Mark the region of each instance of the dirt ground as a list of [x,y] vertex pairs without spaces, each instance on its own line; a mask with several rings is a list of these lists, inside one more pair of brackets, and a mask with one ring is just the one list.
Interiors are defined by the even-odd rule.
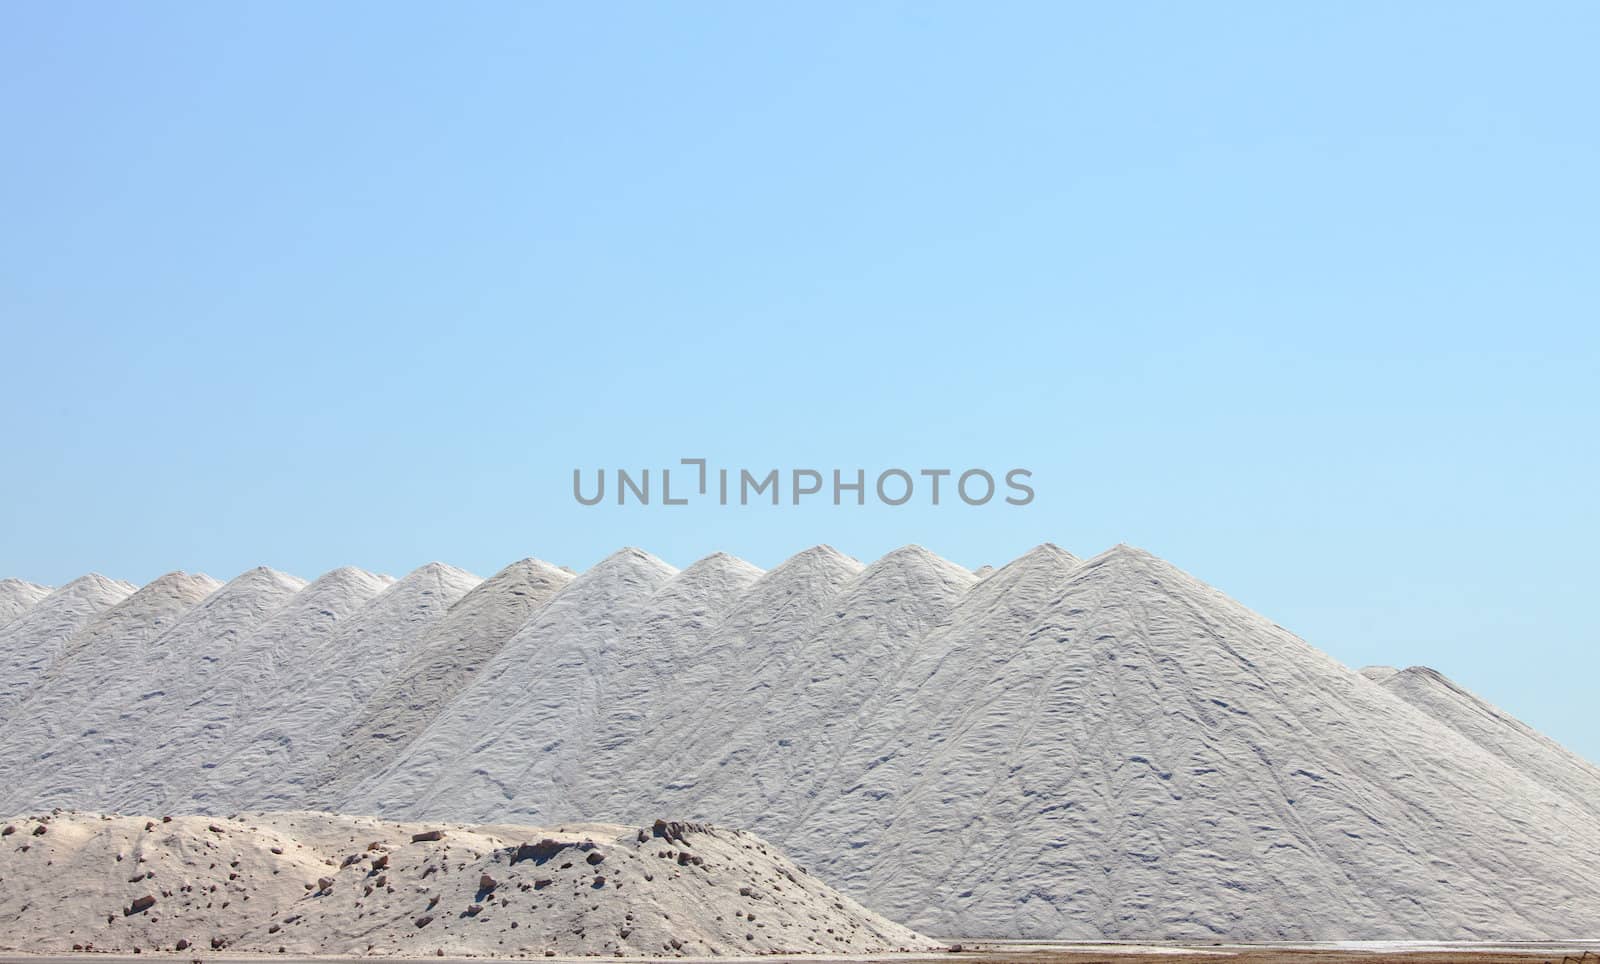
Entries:
[[1004,943],[968,943],[959,954],[947,955],[953,961],[970,961],[985,964],[1209,964],[1353,964],[1373,962],[1393,964],[1600,964],[1600,946],[1523,944],[1466,945],[1392,944],[1305,946],[1253,945],[1084,945]]
[[[934,955],[778,955],[756,958],[624,958],[633,962],[679,960],[691,964],[772,964],[778,960],[812,964],[1600,964],[1600,941],[1565,944],[1402,944],[1386,943],[1332,945],[1075,944],[966,941],[959,952]],[[401,958],[291,957],[280,955],[218,955],[187,952],[132,955],[0,955],[0,964],[137,964],[155,959],[210,964],[327,964],[338,961],[410,960]],[[416,958],[441,964],[481,964],[484,960],[516,958],[426,958]],[[592,964],[601,958],[537,958],[544,964]]]

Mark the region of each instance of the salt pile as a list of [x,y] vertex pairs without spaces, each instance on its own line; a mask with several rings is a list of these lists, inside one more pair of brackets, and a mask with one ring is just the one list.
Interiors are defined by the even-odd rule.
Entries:
[[411,824],[307,812],[245,814],[231,819],[204,817],[149,818],[63,812],[7,822],[0,850],[0,949],[63,953],[73,950],[279,952],[299,954],[709,956],[813,952],[869,953],[940,949],[932,940],[876,915],[812,877],[759,838],[739,831],[659,820],[640,828],[581,823],[555,828]]
[[[593,811],[642,812],[660,798],[694,799],[695,772],[703,760],[722,759],[726,739],[747,723],[767,721],[765,702],[774,685],[810,669],[793,661],[815,625],[837,613],[836,601],[864,569],[859,562],[827,546],[818,546],[796,555],[758,578],[739,598],[725,603],[725,612],[685,641],[649,640],[643,645],[673,647],[688,654],[648,685],[656,695],[645,718],[650,722],[633,740],[603,739],[597,753],[608,769],[638,775],[634,780],[607,782],[601,774],[584,783]],[[723,728],[703,730],[709,704],[716,704]],[[761,781],[763,776],[734,763],[733,775],[745,778],[739,783]]]
[[[9,717],[17,703],[60,653],[67,640],[79,632],[100,614],[133,594],[137,586],[91,573],[73,581],[18,612],[0,628],[0,719]],[[14,590],[11,598],[19,603],[30,593],[26,590]]]
[[337,747],[342,724],[358,714],[364,702],[401,668],[453,605],[481,581],[476,576],[438,562],[419,568],[387,588],[333,630],[319,645],[302,649],[293,660],[285,662],[278,677],[257,693],[241,721],[229,730],[217,752],[217,763],[206,775],[207,807],[230,810],[253,806],[296,806],[315,789],[308,782],[319,772],[322,759]]
[[1286,632],[1148,554],[1121,546],[1067,572],[1040,606],[997,604],[972,614],[980,624],[946,630],[953,646],[862,734],[862,758],[872,761],[831,800],[818,801],[804,830],[765,829],[850,892],[871,895],[874,906],[931,932],[1083,937],[1126,936],[1335,939],[1416,936],[1571,935],[1600,911],[1595,891],[1597,830],[1531,780]]
[[22,614],[50,594],[52,588],[12,578],[0,579],[0,628]]
[[305,586],[302,580],[259,567],[222,586],[208,576],[171,573],[143,588],[67,643],[61,656],[25,699],[0,739],[0,749],[9,759],[31,761],[7,769],[3,811],[16,812],[35,800],[40,807],[63,802],[106,807],[109,787],[124,773],[132,750],[170,715],[170,708],[184,691],[204,686],[234,642]]
[[366,700],[358,716],[340,732],[339,741],[321,764],[309,802],[322,807],[336,806],[349,791],[366,776],[391,764],[459,693],[522,625],[573,579],[570,573],[538,560],[525,559],[508,566],[467,593],[420,639],[408,661]]
[[[625,767],[643,777],[632,785],[664,789],[634,802],[607,799],[609,787],[597,785],[591,808],[627,812],[672,800],[694,808],[700,800],[714,799],[732,822],[761,820],[770,828],[806,827],[843,756],[875,714],[889,682],[899,674],[921,638],[947,618],[977,577],[917,546],[892,552],[866,569],[824,549],[801,574],[813,588],[831,590],[796,611],[809,613],[790,638],[750,636],[737,624],[729,635],[712,635],[720,647],[717,657],[701,660],[684,691],[696,695],[700,704],[680,707],[673,725],[641,734]],[[712,720],[704,710],[710,705],[721,708]]]
[[123,812],[163,812],[200,806],[225,795],[226,788],[216,786],[209,775],[230,748],[229,741],[262,712],[274,717],[280,710],[262,704],[264,697],[279,690],[279,682],[294,675],[311,653],[323,649],[334,632],[362,610],[395,580],[354,568],[341,568],[323,575],[272,612],[270,616],[234,639],[229,648],[213,647],[195,668],[206,671],[203,680],[186,673],[161,695],[161,711],[150,715],[142,740],[128,750],[108,788],[105,805]]
[[644,601],[676,572],[671,566],[637,549],[618,551],[570,583],[490,659],[472,681],[385,770],[369,776],[340,809],[391,814],[418,813],[446,816],[472,810],[496,813],[495,820],[547,814],[552,808],[549,796],[536,800],[523,794],[522,776],[541,754],[563,752],[563,740],[532,747],[517,728],[519,719],[562,710],[576,695],[552,675],[551,653],[594,651],[621,637],[642,614]]
[[1368,667],[1361,673],[1378,682],[1387,690],[1456,731],[1548,789],[1567,797],[1574,805],[1600,817],[1600,769],[1428,667],[1414,666],[1401,671],[1386,667]]
[[[825,546],[804,551],[768,572],[719,553],[680,571],[640,550],[622,550],[577,577],[527,559],[484,583],[443,566],[426,567],[383,591],[368,581],[320,620],[322,583],[278,597],[275,614],[208,641],[195,614],[212,602],[106,604],[61,642],[47,669],[15,685],[22,701],[0,743],[7,808],[17,813],[49,804],[210,812],[314,807],[400,819],[553,824],[578,818],[645,824],[661,812],[750,829],[873,909],[929,933],[1005,937],[1254,940],[1573,939],[1600,917],[1600,770],[1427,669],[1353,671],[1191,576],[1144,552],[1121,545],[1085,562],[1046,544],[996,570],[968,571],[912,546],[865,566]],[[32,626],[46,639],[65,618],[55,591],[0,628],[0,655],[22,668]],[[182,639],[157,681],[143,647]],[[85,690],[114,696],[107,712]]]

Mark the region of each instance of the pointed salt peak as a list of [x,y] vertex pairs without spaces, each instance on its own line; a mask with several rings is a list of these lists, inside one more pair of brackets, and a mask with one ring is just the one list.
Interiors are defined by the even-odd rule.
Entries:
[[611,554],[584,572],[581,577],[587,581],[596,578],[607,578],[630,573],[641,573],[669,577],[677,574],[678,570],[666,562],[643,550],[635,547],[624,547]]
[[479,582],[457,600],[453,608],[470,608],[490,600],[500,600],[514,596],[548,596],[563,588],[572,581],[572,576],[540,560],[529,558],[512,563],[485,580]]
[[1400,670],[1393,675],[1392,679],[1396,682],[1413,679],[1421,679],[1459,689],[1460,687],[1442,673],[1430,667],[1422,665],[1413,665]]
[[702,600],[713,597],[726,600],[730,594],[736,597],[745,593],[765,575],[762,570],[746,561],[725,553],[718,552],[698,560],[655,588],[650,605],[658,612],[674,612],[681,608],[679,600]]
[[222,582],[202,573],[192,574],[182,571],[172,571],[161,576],[142,587],[133,595],[138,597],[160,594],[164,595],[171,594],[192,596],[198,598],[208,595],[222,587]]
[[798,571],[823,571],[835,573],[844,577],[852,577],[864,571],[865,567],[862,563],[827,544],[819,544],[795,554],[773,569],[768,572],[769,576],[792,573]]
[[345,566],[327,572],[320,576],[308,586],[308,590],[317,591],[325,589],[369,586],[381,588],[390,584],[394,581],[391,577],[371,572],[357,567]]
[[1119,543],[1101,554],[1101,558],[1106,557],[1113,557],[1124,558],[1142,561],[1159,561],[1158,557],[1141,548],[1125,543]]
[[889,573],[898,574],[916,570],[939,573],[947,580],[968,584],[976,581],[974,574],[969,571],[917,544],[910,544],[889,552],[863,571],[860,581],[867,582]]
[[574,574],[569,570],[549,563],[534,557],[525,557],[507,565],[486,580],[485,584],[544,582],[563,584],[571,580]]
[[390,588],[443,585],[458,589],[463,593],[478,585],[483,581],[480,577],[459,568],[438,561],[434,561],[423,565],[409,573]]
[[1383,684],[1401,672],[1398,667],[1383,665],[1365,666],[1359,671],[1361,675],[1374,682]]
[[93,593],[109,594],[120,593],[126,596],[140,588],[134,584],[121,580],[112,579],[97,572],[91,572],[70,581],[55,592],[72,594]]
[[277,589],[297,592],[307,585],[306,581],[298,577],[263,566],[259,566],[242,573],[227,584],[229,588],[260,590],[268,590]]
[[1083,565],[1087,571],[1110,571],[1122,573],[1142,573],[1152,575],[1164,575],[1191,578],[1171,564],[1142,549],[1125,544],[1118,544],[1086,561]]
[[0,586],[9,589],[22,591],[49,592],[53,587],[32,583],[19,578],[9,577],[0,580]]
[[1019,558],[1028,559],[1046,559],[1071,565],[1075,565],[1081,562],[1077,557],[1063,549],[1056,544],[1048,541],[1036,546]]
[[990,569],[990,575],[1003,574],[1006,579],[1013,580],[1031,575],[1049,578],[1063,578],[1082,564],[1080,560],[1051,543],[1043,543],[996,569]]
[[674,582],[697,583],[718,580],[734,579],[746,582],[753,582],[764,574],[763,570],[745,560],[727,553],[718,551],[701,558],[679,573]]

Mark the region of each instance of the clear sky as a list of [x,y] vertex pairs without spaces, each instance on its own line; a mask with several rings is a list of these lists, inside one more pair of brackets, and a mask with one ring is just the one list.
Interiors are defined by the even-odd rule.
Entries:
[[[226,578],[263,563],[307,577],[346,563],[398,574],[436,558],[485,574],[527,554],[580,568],[629,543],[681,566],[720,548],[764,566],[825,541],[866,560],[913,541],[966,565],[998,564],[1047,539],[1085,556],[1126,541],[1166,557],[1350,663],[1430,664],[1597,760],[1596,423],[1600,410],[1599,8],[1589,3],[708,4],[0,3],[0,406],[0,573],[56,584],[93,569],[139,582],[180,567]],[[696,455],[733,467],[1032,469],[1037,496],[1030,506],[580,507],[570,495],[573,467],[656,467]]]

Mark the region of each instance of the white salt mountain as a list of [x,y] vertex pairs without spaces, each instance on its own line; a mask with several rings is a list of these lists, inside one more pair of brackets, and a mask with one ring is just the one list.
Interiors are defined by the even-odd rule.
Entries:
[[62,812],[7,823],[0,888],[0,950],[63,954],[74,951],[389,956],[589,956],[698,957],[831,952],[856,954],[940,948],[932,940],[878,916],[807,873],[754,835],[715,827],[659,821],[643,827],[572,823],[558,828],[408,824],[320,813],[262,813],[237,816],[153,818]]
[[296,806],[313,788],[310,783],[326,756],[338,746],[341,729],[376,691],[404,665],[453,605],[482,581],[472,574],[438,562],[423,566],[384,590],[353,616],[341,622],[327,637],[300,651],[298,658],[287,662],[278,678],[260,690],[244,709],[244,719],[230,729],[203,786],[189,798],[212,811],[241,809],[247,806]]
[[[381,596],[347,621],[367,626],[341,659],[347,623],[293,659],[294,680],[269,678],[220,730],[237,760],[179,806],[227,811],[315,799],[342,810],[431,819],[648,822],[663,813],[751,827],[827,880],[881,912],[932,933],[998,936],[1155,939],[1564,939],[1584,936],[1600,918],[1600,824],[1591,766],[1427,672],[1362,676],[1167,563],[1123,546],[1082,563],[1048,544],[981,578],[912,547],[866,566],[819,546],[763,574],[731,557],[713,556],[681,572],[637,550],[623,550],[553,592],[501,646],[493,638],[516,618],[489,600],[422,615],[420,631]],[[25,775],[9,809],[48,804],[43,792],[96,778],[80,766],[42,787],[33,773],[122,718],[81,725],[82,704],[28,701],[57,721],[19,740],[0,732],[0,759]],[[427,666],[450,670],[441,689],[426,690]],[[385,668],[364,677],[368,658]]]
[[1573,805],[1600,819],[1600,769],[1525,724],[1428,667],[1416,666],[1401,670],[1388,667],[1368,667],[1362,673],[1402,699],[1455,730],[1539,784],[1570,799]]
[[842,838],[824,855],[817,832],[790,844],[796,854],[885,912],[933,932],[1032,936],[1287,939],[1575,936],[1600,916],[1599,824],[1575,818],[1564,802],[1462,737],[1259,616],[1148,554],[1121,546],[1072,571],[1041,608],[995,605],[986,630],[953,630],[964,640],[909,697],[862,736],[880,762],[810,818],[821,829],[864,808],[882,816],[875,826]]
[[581,714],[587,728],[579,739],[565,743],[557,768],[545,768],[546,775],[560,784],[570,805],[598,813],[604,795],[615,792],[620,784],[608,774],[631,771],[639,778],[625,782],[632,786],[647,778],[638,754],[663,729],[672,704],[663,687],[684,679],[684,671],[702,664],[708,657],[703,647],[726,618],[764,577],[762,570],[736,557],[717,552],[684,569],[656,591],[646,604],[647,616],[636,623],[625,642],[594,654],[596,685],[585,688]]
[[[862,571],[861,563],[828,546],[817,546],[794,556],[761,577],[715,621],[693,639],[671,644],[688,654],[649,683],[658,696],[648,711],[648,728],[631,742],[601,739],[603,763],[585,785],[593,812],[643,812],[668,802],[689,799],[696,780],[694,774],[705,760],[720,759],[727,739],[749,721],[779,723],[765,711],[766,697],[780,681],[811,670],[794,660],[815,626],[836,611],[836,602]],[[603,775],[606,771],[634,773],[637,778],[608,784]],[[747,774],[751,783],[761,779],[761,774]]]
[[341,732],[338,743],[319,767],[308,802],[314,806],[331,807],[366,777],[389,766],[423,731],[521,627],[574,578],[571,573],[535,559],[524,559],[512,564],[468,592],[423,636],[410,659],[367,700],[359,713]]
[[531,746],[519,733],[507,731],[521,713],[538,713],[537,704],[560,706],[579,696],[550,681],[550,653],[560,649],[591,652],[622,636],[643,613],[643,603],[676,572],[671,566],[637,549],[624,549],[610,556],[566,585],[484,665],[471,682],[387,768],[378,772],[348,797],[341,809],[396,814],[411,812],[445,816],[479,810],[522,816],[546,810],[546,803],[523,795],[517,783],[525,767],[538,763],[528,755],[559,752],[561,741]]
[[158,697],[160,705],[147,715],[148,723],[142,739],[117,763],[105,804],[121,812],[166,812],[199,806],[199,802],[217,795],[209,774],[227,748],[229,734],[249,725],[263,694],[273,692],[281,680],[298,672],[308,653],[321,649],[332,634],[393,583],[393,579],[352,568],[343,568],[327,573],[297,593],[262,622],[236,640],[228,653],[215,652],[206,682],[169,687]]
[[222,584],[206,575],[176,572],[164,575],[105,610],[55,650],[49,664],[38,668],[38,678],[24,694],[0,734],[0,810],[13,811],[37,804],[55,804],[63,795],[93,794],[99,787],[102,772],[93,763],[105,740],[116,740],[126,732],[116,719],[123,705],[135,701],[147,679],[151,644]]
[[[1009,668],[1025,657],[1026,637],[1017,630],[1042,618],[1080,562],[1048,543],[1035,549],[980,581],[925,635],[906,644],[892,670],[880,672],[872,697],[858,710],[857,724],[819,755],[802,795],[781,787],[775,790],[792,798],[777,806],[797,815],[780,824],[753,813],[751,818],[805,850],[806,859],[828,863],[831,878],[865,885],[885,855],[880,846],[886,828],[902,818],[934,827],[941,816],[936,805],[931,814],[897,814],[910,790],[939,768],[953,747],[945,732],[930,724],[933,719],[951,720],[949,727],[969,726],[984,738],[1051,745],[1049,735],[1016,730],[1032,690],[1017,687]],[[949,849],[951,837],[922,839],[901,830],[899,846],[914,852],[922,847]],[[800,733],[780,738],[791,742],[808,738]],[[751,810],[754,801],[744,799],[739,808]]]
[[65,643],[103,612],[132,595],[137,587],[125,582],[108,579],[98,574],[88,574],[50,593],[0,627],[0,720],[9,717],[17,704],[50,665],[58,658]]
[[946,620],[977,579],[968,571],[915,546],[894,551],[865,569],[823,547],[809,561],[817,565],[802,577],[831,590],[804,608],[811,615],[778,638],[753,634],[737,623],[712,636],[725,644],[717,657],[696,661],[701,669],[675,690],[696,695],[701,702],[680,708],[673,725],[640,736],[628,768],[644,777],[629,789],[662,787],[656,798],[623,803],[600,799],[589,805],[602,810],[694,806],[713,799],[731,822],[761,823],[771,832],[788,833],[807,822],[819,801],[818,792],[837,776],[842,754],[869,723],[879,701],[910,660],[923,637]]
[[49,595],[52,590],[48,587],[12,578],[0,579],[0,627],[13,620]]
[[[538,810],[511,810],[516,819],[549,819],[562,812],[588,812],[591,808],[585,785],[595,777],[612,784],[606,773],[616,773],[604,752],[650,732],[647,716],[659,698],[659,681],[672,675],[686,657],[679,645],[698,627],[716,619],[760,574],[760,570],[731,556],[715,554],[676,574],[652,557],[631,554],[617,561],[625,571],[638,567],[654,575],[671,574],[648,595],[637,599],[607,625],[551,637],[538,649],[533,676],[522,697],[501,703],[483,730],[478,757],[506,764],[490,770],[501,798],[484,798],[483,806],[503,811],[507,795],[515,808],[520,801],[539,801]],[[619,570],[607,567],[601,571],[615,576]]]
[[[22,773],[11,773],[5,799],[15,811],[25,799],[48,805],[104,807],[131,754],[166,717],[166,708],[176,694],[203,688],[238,642],[306,585],[300,579],[260,567],[220,587],[209,577],[175,573],[147,586],[67,644],[61,659],[33,690],[0,740],[0,749],[37,761]],[[42,757],[29,750],[39,746],[53,747]]]

